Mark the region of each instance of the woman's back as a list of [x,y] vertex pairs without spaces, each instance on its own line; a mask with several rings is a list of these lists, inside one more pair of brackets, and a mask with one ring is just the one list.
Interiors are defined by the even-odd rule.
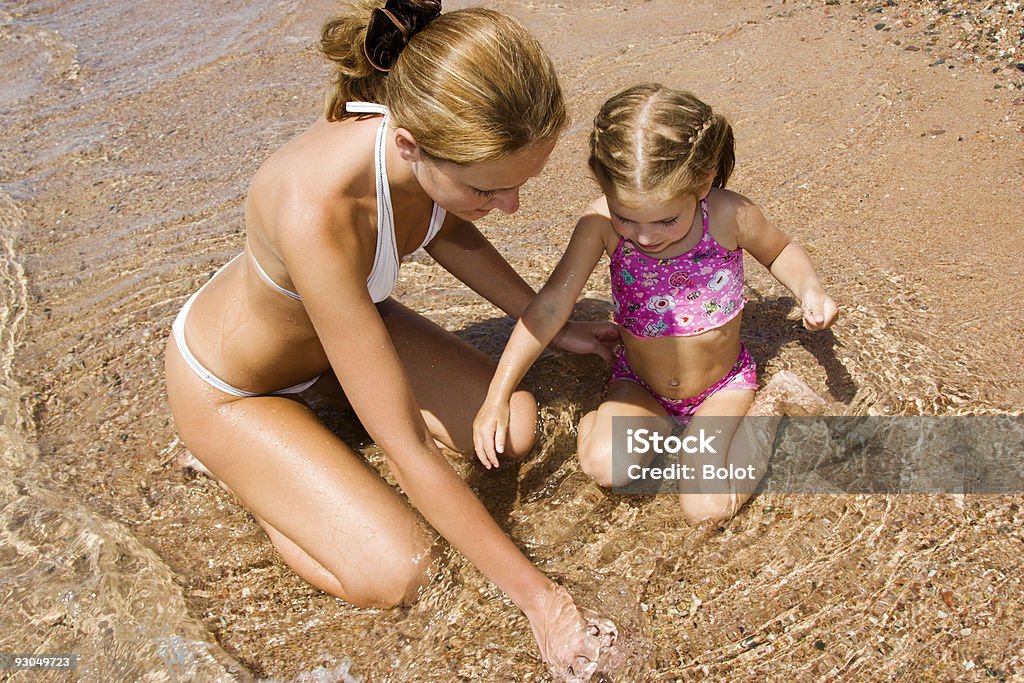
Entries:
[[374,137],[381,120],[379,116],[365,119],[330,122],[322,119],[271,155],[258,170],[249,189],[245,204],[246,243],[252,255],[274,282],[291,291],[295,290],[288,270],[303,267],[303,263],[284,264],[282,255],[284,241],[299,242],[312,236],[311,231],[331,231],[334,237],[352,246],[343,256],[369,271],[376,230],[376,198],[373,151]]

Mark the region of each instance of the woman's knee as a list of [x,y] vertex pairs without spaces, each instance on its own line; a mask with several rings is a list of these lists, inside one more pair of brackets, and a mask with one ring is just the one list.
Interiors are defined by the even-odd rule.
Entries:
[[358,607],[388,608],[411,605],[416,602],[422,589],[430,583],[436,572],[436,567],[440,552],[438,544],[434,543],[423,549],[421,554],[404,562],[398,561],[385,563],[386,568],[382,571],[380,567],[345,582],[343,594],[338,596]]

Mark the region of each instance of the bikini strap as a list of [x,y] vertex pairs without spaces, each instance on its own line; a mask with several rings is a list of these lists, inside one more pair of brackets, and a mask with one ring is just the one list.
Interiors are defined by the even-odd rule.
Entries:
[[346,103],[346,111],[353,113],[362,113],[379,114],[387,116],[389,112],[386,106],[378,103],[358,101],[350,101]]
[[[377,236],[374,260],[367,282],[368,289],[372,299],[377,302],[387,299],[398,280],[400,263],[395,234],[394,214],[386,168],[385,157],[387,135],[390,113],[386,106],[377,103],[352,101],[346,103],[346,110],[353,113],[381,114],[383,119],[376,135],[374,158],[377,197]],[[430,222],[421,248],[431,241],[441,229],[446,216],[446,210],[434,203]]]
[[707,202],[707,197],[705,197],[700,200],[700,206],[702,215],[703,227],[703,234],[708,236],[709,232],[709,214]]
[[391,293],[397,280],[400,264],[395,237],[394,217],[386,168],[385,155],[389,114],[387,107],[378,103],[353,101],[346,103],[346,110],[353,113],[381,114],[383,118],[376,134],[374,153],[377,209],[377,235],[374,259],[367,282],[367,286],[372,299],[376,302],[383,301]]
[[[298,301],[302,300],[301,296],[297,293],[287,289],[281,286],[274,281],[265,270],[250,250],[250,260],[255,266],[259,275],[271,286],[281,293]],[[244,251],[239,256],[245,253]]]
[[425,247],[436,235],[442,227],[446,216],[446,210],[434,202],[432,211],[431,218],[426,235],[420,247],[421,248]]
[[627,239],[619,235],[619,241],[616,247],[613,251],[610,260],[613,262],[619,259],[624,258],[622,254],[626,240]]

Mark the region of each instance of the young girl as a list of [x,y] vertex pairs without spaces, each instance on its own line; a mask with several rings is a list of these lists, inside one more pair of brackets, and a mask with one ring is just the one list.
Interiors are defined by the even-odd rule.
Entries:
[[[804,325],[810,330],[823,330],[835,321],[837,306],[823,289],[806,252],[770,223],[752,201],[724,188],[734,167],[734,139],[729,123],[692,94],[649,83],[628,88],[609,99],[595,118],[589,164],[605,195],[593,202],[579,221],[565,253],[546,285],[525,311],[511,337],[474,424],[475,449],[484,466],[495,466],[507,442],[510,398],[526,372],[568,318],[578,296],[603,254],[609,255],[615,320],[621,328],[622,344],[617,350],[606,398],[599,408],[582,417],[578,432],[578,453],[582,469],[604,487],[628,483],[629,457],[612,457],[612,417],[672,417],[694,434],[713,415],[720,463],[747,461],[756,445],[749,430],[740,430],[741,418],[750,412],[757,387],[755,362],[740,339],[741,313],[746,300],[743,294],[743,250],[747,251],[792,292],[802,305]],[[751,493],[680,494],[684,517],[691,523],[729,518]],[[788,372],[781,379],[799,390],[810,391]]]

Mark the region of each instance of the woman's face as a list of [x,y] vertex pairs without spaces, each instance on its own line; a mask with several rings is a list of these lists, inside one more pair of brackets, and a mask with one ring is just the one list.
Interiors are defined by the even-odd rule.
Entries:
[[519,209],[519,189],[531,178],[540,175],[556,143],[556,139],[537,143],[500,160],[462,166],[423,157],[415,165],[415,173],[422,188],[438,205],[459,217],[471,222],[482,218],[495,209],[510,215]]

